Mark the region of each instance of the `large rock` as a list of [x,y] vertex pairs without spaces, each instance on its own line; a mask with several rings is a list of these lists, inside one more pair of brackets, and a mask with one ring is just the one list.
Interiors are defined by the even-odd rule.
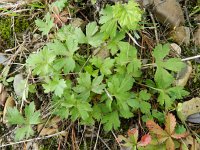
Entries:
[[174,28],[183,25],[185,21],[183,12],[179,3],[175,0],[154,0],[154,3],[153,12],[159,22],[163,23],[162,24],[171,28]]

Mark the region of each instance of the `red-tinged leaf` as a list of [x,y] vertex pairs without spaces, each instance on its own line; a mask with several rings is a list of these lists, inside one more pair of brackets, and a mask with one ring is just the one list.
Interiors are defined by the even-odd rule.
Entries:
[[134,128],[133,129],[129,129],[127,133],[129,137],[130,136],[133,135],[137,133],[138,133],[138,129]]
[[143,136],[142,137],[140,141],[139,143],[138,141],[138,146],[147,146],[151,141],[151,136],[148,134],[147,134]]
[[168,115],[166,117],[165,130],[169,135],[173,134],[175,129],[176,123],[176,119],[174,115],[170,113],[168,113]]
[[164,136],[166,137],[161,137],[157,139],[158,143],[160,144],[165,142],[169,137],[170,136]]
[[128,140],[122,135],[118,135],[118,137],[116,139],[117,142],[120,143],[123,141],[124,141]]
[[158,136],[167,136],[169,135],[165,132],[167,131],[164,131],[158,124],[157,125],[154,121],[150,120],[146,122],[146,125],[147,127],[150,131],[151,132],[154,134],[156,134]]
[[183,132],[185,133],[177,134],[173,134],[170,136],[176,139],[179,139],[187,137],[189,134],[188,132]]
[[175,146],[173,141],[172,138],[168,138],[166,142],[166,150],[175,150]]
[[128,133],[128,137],[135,143],[137,143],[138,137],[138,129],[136,128],[132,128],[134,129],[129,129],[127,135]]

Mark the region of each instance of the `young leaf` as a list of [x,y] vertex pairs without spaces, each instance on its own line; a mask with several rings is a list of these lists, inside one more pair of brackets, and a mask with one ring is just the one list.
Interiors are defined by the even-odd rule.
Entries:
[[55,79],[49,80],[48,79],[47,83],[43,84],[43,86],[45,90],[44,92],[46,93],[53,92],[56,94],[54,95],[61,97],[65,88],[67,87],[65,82],[64,79],[60,79],[57,77],[53,78]]
[[87,43],[94,47],[95,47],[99,46],[102,42],[103,34],[101,33],[97,33],[99,27],[98,27],[96,22],[93,22],[89,23],[86,27],[86,35]]
[[128,102],[129,106],[130,106],[135,109],[139,109],[138,108],[140,109],[142,113],[147,114],[151,113],[150,112],[151,107],[150,103],[146,102],[150,99],[151,95],[152,94],[147,93],[147,90],[143,90],[134,98],[129,100]]
[[125,32],[121,31],[122,32],[117,32],[115,37],[108,41],[108,43],[107,47],[111,50],[111,54],[114,55],[116,54],[119,49],[118,45],[120,45],[122,41],[121,40],[125,38]]
[[40,19],[37,19],[35,22],[37,26],[38,26],[40,31],[42,31],[42,35],[47,35],[50,31],[53,26],[54,26],[53,19],[51,19],[51,17],[49,13],[47,13],[44,18],[45,20],[45,22]]
[[12,124],[16,124],[21,125],[25,123],[25,120],[16,107],[13,108],[9,107],[8,106],[7,113],[7,118],[9,123]]
[[81,76],[76,80],[78,80],[78,84],[75,88],[74,86],[74,91],[78,93],[80,93],[79,96],[81,99],[86,100],[89,98],[91,91],[95,93],[100,94],[102,93],[104,88],[106,87],[104,86],[106,85],[102,84],[103,76],[96,77],[92,82],[91,79],[91,75],[88,73],[83,73],[79,75]]
[[21,125],[21,127],[16,130],[15,135],[15,140],[20,140],[24,138],[25,137],[27,138],[31,136],[34,132],[31,126],[32,125],[40,123],[40,113],[37,111],[35,111],[35,107],[34,102],[32,102],[29,104],[30,105],[25,107],[25,117],[23,117],[17,109],[16,107],[14,108],[9,108],[7,113],[8,121],[10,124],[14,124]]
[[105,75],[110,75],[112,73],[111,70],[111,69],[114,65],[114,60],[109,58],[103,59],[99,57],[94,57],[90,60],[91,62],[91,63],[97,67],[98,69],[99,67],[100,72]]
[[163,46],[159,44],[159,45],[156,46],[154,50],[153,55],[155,57],[156,61],[157,68],[154,79],[155,79],[156,83],[157,83],[158,87],[164,89],[170,86],[174,80],[173,76],[169,73],[166,69],[177,72],[181,70],[184,66],[185,65],[180,59],[174,58],[169,59],[166,61],[164,61],[164,59],[169,53],[170,49],[168,44],[163,45]]
[[[127,70],[128,74],[133,75],[135,77],[139,77],[141,73],[140,69],[141,67],[141,61],[137,59],[137,50],[127,42],[121,42],[118,44],[120,51],[120,55],[119,53],[117,57],[116,58],[116,63],[120,66],[126,66],[127,64]],[[120,72],[122,71],[117,71]]]
[[154,78],[159,88],[163,88],[163,89],[168,87],[173,83],[174,79],[172,75],[167,71],[164,69],[160,67],[157,67],[156,71],[155,76]]
[[30,125],[39,124],[40,122],[40,112],[39,111],[35,111],[35,107],[34,102],[31,102],[28,107],[27,105],[25,108],[25,115],[26,119]]
[[139,21],[141,21],[142,14],[140,9],[139,9],[138,5],[135,1],[131,0],[129,2],[124,4],[118,3],[117,4],[113,6],[113,14],[114,18],[116,18],[117,19],[119,24],[120,24],[121,28],[126,29],[126,28],[130,30],[134,30],[139,28]]
[[161,61],[169,54],[170,48],[169,50],[169,45],[167,44],[163,45],[159,44],[154,48],[153,55],[156,59],[156,61]]
[[82,101],[84,102],[78,101],[80,102],[77,102],[75,106],[72,108],[71,113],[71,118],[74,122],[78,117],[80,117],[84,120],[86,120],[89,116],[89,112],[93,111],[92,110],[92,109],[89,103]]
[[45,75],[53,74],[54,72],[54,70],[51,65],[52,65],[53,61],[54,61],[56,56],[55,55],[55,54],[46,47],[44,47],[39,53],[35,54],[31,54],[27,60],[28,61],[26,61],[28,65],[32,70],[33,68],[33,74],[36,75],[47,76]]
[[34,132],[31,126],[29,125],[25,125],[24,127],[18,128],[17,129],[15,132],[15,141],[18,141],[24,138],[25,136],[27,138],[34,134]]
[[100,12],[101,16],[99,22],[100,24],[104,24],[101,27],[101,32],[107,34],[107,36],[112,38],[116,36],[117,28],[117,21],[113,16],[113,10],[112,6],[108,5],[107,7]]
[[167,92],[170,96],[172,99],[181,99],[186,96],[189,95],[189,92],[188,92],[184,90],[183,91],[183,87],[171,87],[173,88],[169,88],[167,91]]
[[105,87],[105,86],[106,85],[102,84],[103,76],[99,76],[97,77],[94,79],[93,79],[91,91],[93,91],[93,92],[98,94],[102,94],[103,90]]
[[101,121],[104,125],[104,127],[105,131],[109,131],[112,130],[113,127],[115,130],[120,126],[120,122],[119,118],[118,113],[117,111],[114,111],[110,113],[105,115],[102,119],[102,121]]
[[57,33],[56,35],[59,40],[64,41],[68,40],[72,39],[70,40],[75,40],[79,43],[87,43],[87,40],[84,34],[81,29],[77,27],[73,27],[72,25],[66,25],[68,26],[63,26]]

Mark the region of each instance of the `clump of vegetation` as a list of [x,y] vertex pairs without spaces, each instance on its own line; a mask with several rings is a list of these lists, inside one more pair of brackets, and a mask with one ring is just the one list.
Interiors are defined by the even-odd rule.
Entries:
[[[4,17],[0,18],[0,37],[2,41],[4,41],[3,45],[6,46],[3,48],[9,48],[14,46],[14,38],[13,33],[20,34],[18,33],[23,33],[29,26],[29,21],[25,18],[24,17],[16,16],[14,18],[12,22],[12,19],[9,15],[8,17]],[[14,28],[13,29],[12,24],[14,24]]]
[[[121,136],[122,140],[126,142],[124,146],[129,146],[134,149],[139,148],[144,149],[152,140],[163,140],[155,144],[165,148],[171,148],[168,143],[174,144],[173,140],[180,142],[179,139],[186,137],[186,133],[179,135],[175,133],[176,120],[174,116],[168,112],[176,109],[176,105],[178,100],[182,99],[190,93],[180,86],[175,86],[175,76],[185,65],[180,58],[169,58],[170,49],[169,44],[159,44],[149,53],[148,64],[143,63],[143,56],[140,55],[139,45],[134,38],[141,26],[143,12],[135,1],[131,0],[126,3],[117,3],[113,5],[108,5],[99,12],[99,20],[88,22],[84,29],[80,27],[71,25],[69,20],[67,20],[60,14],[67,15],[65,8],[71,2],[64,0],[60,0],[51,4],[48,11],[43,19],[37,19],[35,22],[38,29],[41,34],[47,41],[42,48],[36,52],[30,54],[26,61],[26,68],[32,73],[28,76],[37,76],[36,82],[29,82],[28,78],[25,86],[27,91],[35,92],[34,87],[39,86],[44,94],[50,95],[50,110],[51,116],[57,116],[63,120],[69,120],[73,122],[78,120],[81,125],[86,125],[90,126],[95,125],[96,122],[100,122],[106,132],[117,130],[121,127],[121,119],[129,119],[135,116],[139,113],[141,117],[141,121],[146,124],[151,134],[146,134],[142,137],[137,134],[142,132],[135,128],[134,132],[130,131],[128,138]],[[16,107],[8,109],[7,119],[10,124],[18,125],[16,132],[15,139],[20,140],[24,138],[28,138],[34,134],[33,126],[45,122],[40,117],[39,111],[35,111],[35,107],[34,103],[30,103],[25,109],[24,113],[20,113]],[[152,120],[156,120],[160,123],[164,123],[164,116],[166,116],[166,126],[165,131]],[[23,20],[24,28],[19,29],[15,29],[15,32],[21,32],[29,26]],[[25,94],[23,99],[28,98],[28,94]],[[147,72],[151,69],[151,73]]]

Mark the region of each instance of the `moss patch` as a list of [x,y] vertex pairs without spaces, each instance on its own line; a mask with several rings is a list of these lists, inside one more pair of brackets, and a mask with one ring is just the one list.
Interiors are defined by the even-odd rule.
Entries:
[[[13,47],[14,45],[14,38],[13,34],[15,32],[16,35],[19,35],[19,33],[23,33],[29,26],[30,22],[26,17],[22,17],[16,16],[14,19],[14,23],[12,22],[12,18],[10,17],[4,17],[0,18],[0,43],[1,47],[0,48],[1,50]],[[14,32],[12,31],[14,30]],[[13,27],[14,25],[14,28]]]

